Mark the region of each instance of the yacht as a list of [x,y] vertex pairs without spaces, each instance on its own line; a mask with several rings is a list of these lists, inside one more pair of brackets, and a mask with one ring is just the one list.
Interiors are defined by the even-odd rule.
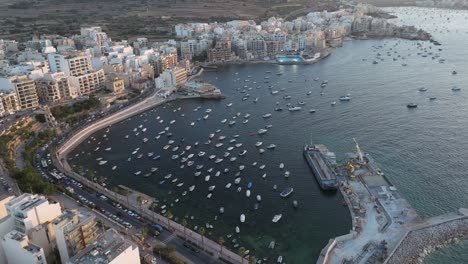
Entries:
[[237,122],[233,120],[229,122],[229,126],[232,126]]
[[268,114],[264,114],[263,117],[264,118],[268,118],[272,116],[272,114],[270,113],[266,113]]
[[261,141],[255,143],[256,148],[257,147],[260,147],[263,143],[264,142],[259,142]]
[[338,99],[341,101],[350,101],[351,99],[352,98],[348,95],[344,96],[342,96]]
[[227,119],[223,119],[221,122],[222,124],[223,122],[223,124],[227,122]]
[[248,151],[244,149],[244,150],[239,153],[239,156],[244,156],[247,152]]
[[256,132],[260,135],[262,135],[267,133],[269,131],[266,129],[260,129]]

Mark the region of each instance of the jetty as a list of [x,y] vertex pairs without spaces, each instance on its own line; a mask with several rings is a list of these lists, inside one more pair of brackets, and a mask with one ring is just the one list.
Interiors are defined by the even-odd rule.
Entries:
[[426,219],[422,219],[381,170],[370,155],[361,151],[356,141],[356,152],[346,154],[346,163],[340,167],[338,178],[340,182],[339,189],[350,211],[352,219],[352,229],[348,234],[331,239],[322,250],[316,264],[335,263],[386,263],[390,264],[403,263],[420,263],[428,253],[441,246],[458,240],[468,235],[468,209],[461,209],[457,212]]

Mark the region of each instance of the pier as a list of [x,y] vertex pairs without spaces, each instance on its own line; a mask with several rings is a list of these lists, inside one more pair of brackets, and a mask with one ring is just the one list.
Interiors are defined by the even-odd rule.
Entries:
[[335,263],[384,263],[388,264],[405,263],[420,263],[429,252],[447,243],[454,242],[468,235],[468,209],[460,209],[458,213],[452,213],[427,219],[422,219],[398,190],[381,171],[370,155],[364,154],[356,143],[356,153],[347,154],[347,163],[339,169],[341,174],[339,188],[350,211],[352,219],[352,230],[348,234],[331,239],[322,250],[316,264]]

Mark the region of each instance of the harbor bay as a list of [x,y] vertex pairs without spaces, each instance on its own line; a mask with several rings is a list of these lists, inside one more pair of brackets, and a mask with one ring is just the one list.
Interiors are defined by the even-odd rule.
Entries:
[[[341,158],[354,147],[353,136],[381,165],[382,169],[421,216],[431,216],[455,210],[466,205],[468,184],[464,160],[466,149],[463,139],[466,120],[463,115],[466,110],[466,93],[452,91],[453,85],[462,87],[468,80],[462,69],[466,69],[466,50],[458,46],[467,41],[467,27],[448,31],[443,28],[447,16],[464,21],[467,14],[460,11],[439,11],[443,17],[431,9],[413,9],[433,15],[442,21],[420,26],[435,36],[443,45],[438,47],[428,42],[419,42],[396,39],[357,41],[351,41],[334,50],[331,56],[318,64],[305,66],[285,65],[243,65],[220,67],[217,72],[207,72],[201,78],[216,85],[227,97],[222,101],[185,100],[170,103],[110,127],[93,135],[70,155],[70,164],[95,171],[95,175],[107,177],[110,186],[123,184],[153,196],[179,219],[187,215],[190,228],[208,225],[207,235],[214,238],[225,236],[226,246],[230,248],[237,244],[251,250],[253,256],[275,258],[281,254],[287,263],[303,263],[315,259],[329,238],[347,233],[350,228],[349,210],[341,205],[342,199],[339,193],[321,192],[302,154],[302,146],[310,141],[325,144]],[[180,153],[188,144],[192,147],[194,166],[181,168],[181,160],[171,160],[175,145],[181,145]],[[230,157],[219,163],[207,158],[211,155],[222,156],[234,135],[239,135],[236,141],[244,145],[231,151]],[[255,143],[260,141],[266,146],[275,144],[276,148],[260,154]],[[239,193],[234,185],[235,174],[244,165]],[[294,187],[294,193],[285,200],[278,195],[285,187]],[[159,184],[169,173],[179,181]],[[195,178],[195,166],[200,164],[204,164],[203,173]],[[154,138],[168,126],[173,136],[161,135],[159,139]],[[302,106],[300,111],[288,112],[288,104]],[[257,135],[258,130],[272,124],[266,135]],[[216,185],[212,198],[207,200],[208,187]],[[197,186],[195,190],[185,196],[181,194],[191,185]],[[272,223],[272,217],[280,212],[283,218],[277,223]],[[340,102],[339,97],[349,94],[353,98],[349,101]],[[158,167],[158,172],[144,178],[152,167]],[[246,197],[247,183],[252,182],[250,198]],[[227,136],[220,148],[215,147],[222,135]],[[407,109],[407,103],[418,103],[417,109]],[[137,148],[143,157],[139,159],[131,153]],[[101,157],[109,163],[99,166],[96,160]],[[208,146],[204,144],[214,132],[216,136]],[[170,149],[162,149],[170,140],[175,140]],[[162,157],[157,161],[148,156],[148,152]],[[207,170],[212,167],[211,179],[206,181]],[[204,158],[197,158],[199,151],[207,152]],[[431,57],[438,53],[445,63]],[[276,243],[274,251],[268,248],[272,240]],[[246,217],[245,223],[241,223],[239,217],[243,213]],[[208,108],[212,110],[207,119],[203,119]],[[229,181],[234,184],[229,190],[224,187]],[[246,156],[238,156],[243,149],[247,150]],[[228,161],[231,156],[237,156],[236,162]],[[299,203],[296,210],[292,204],[295,199]],[[328,80],[326,87],[320,87],[323,80]],[[398,9],[403,18],[406,9]],[[261,195],[261,202],[256,202],[256,195]],[[284,177],[285,171],[291,172],[288,178]],[[225,209],[223,214],[218,213],[221,206]],[[272,114],[269,119],[262,116],[268,113]],[[282,171],[279,167],[280,163],[286,164]],[[283,111],[274,111],[279,107],[284,107]],[[452,258],[463,258],[455,253]],[[426,87],[427,91],[420,91],[420,87]],[[236,235],[235,226],[241,230]],[[237,123],[228,126],[233,119]],[[133,175],[140,170],[142,175]],[[446,192],[439,191],[442,185]],[[258,168],[265,163],[265,169]],[[183,181],[183,186],[175,187]],[[457,69],[460,73],[452,74]]]

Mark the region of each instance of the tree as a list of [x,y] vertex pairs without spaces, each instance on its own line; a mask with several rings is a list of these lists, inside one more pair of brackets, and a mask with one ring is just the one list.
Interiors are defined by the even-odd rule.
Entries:
[[249,260],[249,264],[256,264],[257,260],[255,256],[250,256]]
[[243,262],[244,258],[246,249],[244,247],[240,247],[239,250],[239,255],[241,256],[242,260],[241,260],[243,264]]
[[136,199],[139,205],[140,209],[140,212],[141,214],[142,206],[143,197],[139,195]]
[[140,231],[141,236],[142,234],[143,240],[144,241],[145,241],[149,234],[149,229],[147,227],[143,227]]
[[202,248],[204,251],[204,234],[206,233],[206,229],[204,227],[200,227],[199,230],[198,229],[200,236],[201,234],[202,244]]
[[223,246],[223,245],[225,242],[224,238],[225,237],[221,236],[217,239],[217,241],[220,245],[220,254],[222,254]]
[[185,217],[181,220],[181,224],[184,228],[184,234],[185,240],[187,240],[186,233],[186,227],[188,223],[186,218]]
[[167,211],[166,217],[168,222],[168,227],[170,227],[170,219],[174,218],[173,217],[173,215],[171,211]]
[[118,192],[118,188],[115,186],[113,186],[111,190],[113,191],[111,192],[117,193]]
[[157,206],[157,205],[154,201],[149,207],[149,208],[152,212],[153,218],[153,223],[155,220],[154,221],[155,216],[155,210]]

